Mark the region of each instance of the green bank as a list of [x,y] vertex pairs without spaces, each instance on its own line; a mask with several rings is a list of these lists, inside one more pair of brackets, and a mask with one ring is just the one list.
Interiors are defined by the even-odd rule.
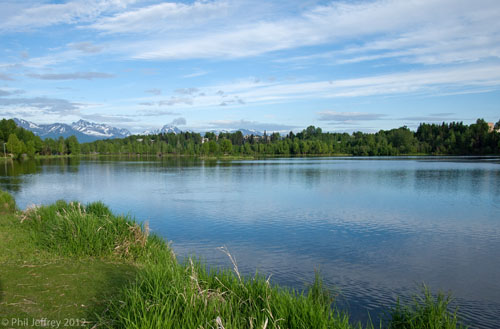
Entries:
[[379,318],[373,318],[371,323],[352,323],[346,311],[338,309],[329,288],[324,286],[319,276],[303,291],[297,291],[274,285],[262,276],[245,277],[241,275],[229,251],[222,248],[232,262],[234,268],[223,270],[211,270],[200,261],[191,259],[179,262],[165,240],[149,232],[148,225],[140,224],[129,217],[116,215],[100,202],[85,205],[60,201],[53,204],[20,211],[16,209],[14,199],[6,192],[0,192],[0,314],[0,322],[7,328],[46,327],[77,328],[332,328],[461,328],[456,312],[449,308],[450,299],[442,294],[433,295],[426,289],[409,305],[396,304]]

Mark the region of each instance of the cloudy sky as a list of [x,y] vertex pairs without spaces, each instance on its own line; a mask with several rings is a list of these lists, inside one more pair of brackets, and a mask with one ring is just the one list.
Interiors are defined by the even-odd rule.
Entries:
[[471,124],[477,117],[493,122],[500,120],[500,0],[359,0],[353,1],[279,0],[275,1],[215,0],[168,2],[149,0],[82,0],[62,1],[0,0],[0,117],[18,117],[38,123],[71,122],[81,119],[108,124],[138,132],[172,123],[180,128],[193,130],[250,128],[272,131],[300,130],[309,125],[319,126],[328,131],[374,131],[406,125],[413,129],[421,122],[463,121]]

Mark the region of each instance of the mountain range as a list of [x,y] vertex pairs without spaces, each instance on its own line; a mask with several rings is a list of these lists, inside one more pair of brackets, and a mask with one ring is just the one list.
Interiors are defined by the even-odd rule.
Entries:
[[233,133],[237,131],[241,131],[244,137],[245,136],[249,135],[248,136],[252,135],[257,136],[263,136],[264,133],[263,132],[251,129],[247,129],[241,128],[242,129],[224,130],[210,130],[209,132],[215,133],[217,135],[221,133]]
[[[74,135],[80,143],[89,142],[101,139],[106,139],[121,138],[130,136],[131,132],[126,129],[122,129],[103,124],[81,120],[68,124],[61,123],[45,124],[38,124],[22,119],[14,118],[16,125],[31,131],[36,135],[43,139],[48,138],[58,139],[61,135],[64,138]],[[177,127],[168,124],[159,129],[146,130],[139,135],[151,135],[167,133],[173,133],[177,134],[183,132]],[[262,136],[262,132],[250,129],[238,129],[234,130],[215,130],[209,131],[216,134],[225,133],[233,133],[239,130],[245,136],[247,135]]]
[[[148,130],[144,131],[141,135],[153,135],[167,133],[172,133],[176,134],[187,131],[191,132],[193,131],[187,130],[181,131],[179,128],[171,125],[165,125],[160,129]],[[241,131],[244,136],[248,135],[248,136],[252,135],[257,136],[263,136],[263,132],[251,129],[245,129],[241,128],[243,129],[227,130],[211,130],[207,132],[211,132],[217,135],[221,133],[233,133],[237,131]]]
[[178,128],[174,126],[168,125],[164,125],[161,129],[157,129],[149,130],[144,131],[141,135],[154,135],[166,133],[172,133],[176,134],[181,133],[181,130]]
[[80,120],[71,124],[58,123],[48,124],[38,124],[22,119],[14,118],[16,125],[31,131],[36,135],[41,137],[42,139],[49,138],[57,139],[61,136],[65,138],[74,135],[81,143],[86,142],[90,142],[101,139],[120,138],[126,137],[131,135],[129,130],[117,128],[104,124],[94,123],[83,120]]

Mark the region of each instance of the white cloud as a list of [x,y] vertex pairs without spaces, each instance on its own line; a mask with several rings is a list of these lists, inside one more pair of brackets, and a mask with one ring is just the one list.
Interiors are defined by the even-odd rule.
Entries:
[[40,69],[60,66],[61,63],[73,63],[78,61],[82,58],[95,55],[97,53],[83,52],[74,48],[70,47],[70,49],[61,51],[55,51],[49,54],[30,58],[26,60],[19,64],[24,67]]
[[[254,56],[269,52],[294,48],[355,40],[362,44],[356,48],[358,52],[395,49],[405,49],[408,53],[372,54],[361,60],[378,57],[405,56],[411,61],[427,63],[466,61],[473,61],[479,58],[498,56],[498,42],[500,31],[500,23],[495,13],[500,9],[500,3],[492,0],[467,1],[463,0],[427,0],[415,1],[380,0],[376,1],[348,3],[335,2],[308,10],[299,15],[255,21],[243,17],[229,17],[228,12],[242,14],[233,9],[234,3],[220,2],[196,2],[191,5],[172,3],[158,5],[104,19],[105,23],[97,23],[91,26],[109,32],[125,32],[130,33],[147,32],[146,39],[117,47],[129,53],[134,59],[232,58]],[[203,18],[212,14],[219,18],[215,23],[207,25]],[[155,33],[166,29],[173,30],[169,33]],[[184,24],[176,23],[185,20],[188,14],[190,18]],[[184,28],[177,32],[179,25]],[[220,8],[229,8],[226,12]]]
[[[453,94],[484,93],[500,89],[500,65],[474,65],[453,67],[367,76],[359,78],[347,79],[290,82],[286,81],[261,81],[256,83],[254,78],[228,82],[224,84],[197,86],[196,95],[173,93],[160,100],[155,94],[148,97],[120,99],[120,104],[113,107],[122,111],[136,112],[138,103],[153,110],[140,111],[145,116],[175,115],[175,111],[186,110],[203,109],[209,111],[221,108],[221,104],[225,103],[224,109],[251,108],[256,104],[260,105],[282,103],[293,103],[299,100],[312,100],[342,98],[375,97],[404,97],[409,95],[424,96],[439,96]],[[342,112],[336,113],[338,121],[342,121]],[[357,118],[368,119],[368,117],[361,117],[362,112]],[[158,107],[166,109],[158,112]],[[355,116],[352,112],[346,112],[350,115]],[[189,91],[189,88],[181,91]]]
[[438,26],[429,26],[413,31],[403,33],[396,38],[383,37],[366,43],[360,47],[354,47],[331,55],[338,58],[337,63],[353,63],[390,58],[398,58],[404,62],[430,65],[431,64],[441,64],[474,62],[490,58],[500,58],[500,23],[491,16],[483,15],[480,21],[469,22],[469,24],[461,24],[457,22],[452,26],[451,22]]
[[135,122],[135,120],[131,118],[126,116],[114,115],[103,115],[99,113],[94,113],[90,114],[79,114],[82,118],[87,120],[91,120],[95,122],[106,123],[118,123],[131,122]]
[[270,123],[266,123],[241,119],[242,120],[216,120],[209,122],[210,127],[207,129],[215,129],[213,128],[222,129],[229,129],[233,130],[240,129],[255,129],[259,131],[266,131],[273,132],[271,131],[283,132],[287,132],[294,129],[299,128],[299,126],[283,124]]
[[177,109],[181,108],[200,109],[214,109],[219,107],[223,104],[228,108],[246,107],[253,104],[293,103],[294,101],[307,99],[314,100],[323,99],[369,97],[377,96],[390,97],[403,97],[408,95],[433,96],[489,92],[500,89],[500,64],[481,65],[476,64],[457,67],[452,67],[366,76],[360,78],[329,80],[288,82],[280,81],[263,81],[255,82],[254,78],[227,82],[223,84],[200,86],[196,87],[196,95],[183,94],[175,93],[165,100],[159,101],[154,98],[132,99],[122,101],[129,102],[140,102],[146,105],[168,106]]
[[297,99],[306,99],[372,96],[387,96],[415,94],[434,95],[446,94],[452,92],[459,94],[464,93],[487,91],[497,88],[500,84],[500,64],[472,65],[448,68],[434,69],[368,76],[360,78],[305,82],[285,83],[270,82],[257,84],[246,81],[224,85],[212,86],[210,90],[225,90],[225,95],[232,96],[237,95],[249,103],[264,103],[285,102]]
[[90,42],[80,42],[78,43],[72,43],[68,44],[69,47],[80,51],[85,53],[89,53],[93,54],[94,53],[98,53],[103,50],[103,46],[99,45],[96,45]]
[[101,72],[73,72],[75,73],[70,73],[48,74],[28,74],[29,77],[45,80],[90,80],[104,78],[111,78],[115,75]]
[[171,97],[170,99],[161,101],[157,104],[160,106],[172,106],[181,104],[188,105],[192,105],[193,103],[193,98],[185,97]]
[[2,106],[6,109],[15,109],[16,112],[20,110],[23,111],[34,111],[39,114],[55,114],[63,116],[78,114],[80,109],[84,104],[74,103],[64,99],[41,97],[35,97],[33,98],[0,98],[0,106]]
[[454,120],[454,119],[453,117],[454,113],[432,113],[434,114],[412,116],[400,118],[400,120],[407,121],[430,122],[440,122]]
[[[331,63],[343,64],[394,58],[408,63],[433,64],[475,62],[490,58],[500,58],[500,21],[497,14],[500,9],[500,2],[493,0],[428,0],[412,1],[382,0],[349,2],[332,2],[301,11],[280,11],[279,3],[263,4],[264,8],[260,10],[261,18],[255,12],[249,13],[249,7],[260,7],[243,1],[219,0],[188,3],[173,2],[127,7],[132,1],[105,0],[75,1],[59,4],[49,4],[30,7],[8,17],[0,25],[0,30],[13,28],[23,29],[40,27],[62,23],[75,23],[79,27],[100,31],[110,38],[105,44],[86,42],[68,44],[71,50],[57,54],[32,59],[23,64],[29,67],[44,67],[72,60],[85,54],[90,55],[106,50],[107,54],[133,59],[162,60],[202,58],[218,59],[256,56],[266,53],[319,45],[340,45],[339,50],[293,57],[287,60],[306,61],[326,60]],[[182,76],[188,78],[204,75],[207,71],[200,71]],[[114,38],[113,34],[121,34],[121,38]],[[288,61],[282,58],[277,61]]]
[[372,113],[354,112],[345,112],[327,111],[323,111],[318,113],[320,118],[317,120],[324,121],[332,121],[341,122],[345,123],[353,121],[367,121],[378,120],[382,119],[387,115],[383,114]]
[[202,76],[208,74],[208,72],[206,71],[195,71],[195,72],[181,76],[184,78],[192,78]]
[[144,111],[138,112],[135,116],[155,117],[164,116],[178,115],[181,113],[163,110],[149,110],[148,111]]
[[155,95],[161,95],[162,93],[163,92],[159,89],[157,88],[154,88],[150,89],[144,91],[147,93],[149,93]]
[[11,12],[11,16],[6,17],[0,24],[0,31],[22,31],[59,24],[73,24],[92,21],[105,12],[126,8],[128,4],[135,2],[135,0],[77,0],[64,3],[48,4],[44,4],[36,6],[27,7],[15,12]]
[[110,17],[105,17],[101,18],[88,27],[108,33],[130,33],[134,34],[148,32],[163,32],[171,30],[184,30],[194,26],[200,26],[206,22],[223,16],[228,4],[224,1],[216,1],[212,2],[202,1],[197,1],[191,4],[186,4],[177,2],[167,2],[148,6],[131,11],[120,13]]
[[182,125],[186,125],[187,123],[186,119],[182,117],[177,118],[173,119],[171,123],[170,124],[175,126]]
[[189,88],[179,88],[174,91],[176,93],[184,95],[191,95],[195,94],[199,92],[198,88],[191,87]]

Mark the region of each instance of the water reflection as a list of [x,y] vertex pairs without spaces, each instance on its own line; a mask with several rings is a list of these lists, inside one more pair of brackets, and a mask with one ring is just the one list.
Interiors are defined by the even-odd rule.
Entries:
[[492,319],[500,316],[500,261],[497,254],[500,249],[500,161],[496,158],[477,159],[465,158],[378,158],[269,159],[256,161],[224,161],[179,157],[151,158],[125,157],[124,158],[62,159],[7,164],[0,172],[0,185],[12,192],[21,208],[32,203],[48,203],[60,199],[88,201],[102,200],[118,213],[130,213],[142,220],[150,220],[151,229],[173,241],[175,252],[181,257],[193,254],[203,257],[212,266],[228,266],[228,259],[215,248],[225,244],[236,257],[243,272],[252,275],[256,270],[265,275],[271,274],[274,282],[302,288],[314,278],[314,269],[320,269],[327,283],[337,286],[345,303],[358,319],[366,318],[367,310],[378,313],[380,305],[391,305],[397,296],[407,296],[422,281],[434,288],[453,291],[462,312],[476,327],[492,328]]

